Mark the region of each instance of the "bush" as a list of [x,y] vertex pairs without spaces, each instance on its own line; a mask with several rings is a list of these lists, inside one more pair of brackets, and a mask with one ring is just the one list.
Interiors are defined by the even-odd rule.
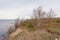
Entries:
[[25,23],[21,23],[22,26],[26,26],[26,24]]
[[55,28],[50,24],[48,24],[48,28],[46,29],[50,29]]
[[60,20],[56,20],[57,23],[60,23]]
[[30,22],[27,27],[29,28],[33,28],[33,26]]

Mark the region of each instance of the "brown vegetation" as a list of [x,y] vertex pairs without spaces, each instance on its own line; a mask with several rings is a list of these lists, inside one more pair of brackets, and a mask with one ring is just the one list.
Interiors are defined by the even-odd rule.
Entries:
[[[59,35],[59,36],[57,36],[57,37],[60,37],[60,18],[55,18],[56,15],[55,14],[54,11],[52,9],[47,13],[43,11],[41,7],[38,7],[38,8],[33,10],[34,14],[33,14],[33,18],[32,19],[27,19],[19,22],[19,19],[17,19],[16,23],[15,23],[15,32],[17,28],[20,28],[26,32],[27,35],[24,35],[27,36],[27,40],[29,38],[29,40],[31,40],[30,38],[32,38],[32,40],[38,40],[38,39],[41,40],[41,39],[39,39],[39,37],[42,38],[42,40],[46,39],[45,40],[56,40],[54,39],[56,37],[56,35]],[[36,33],[36,37],[34,36],[34,33]],[[30,36],[33,36],[33,37],[30,37]],[[35,37],[36,39],[33,39]],[[47,16],[45,17],[45,16]],[[37,36],[37,35],[39,35]],[[31,34],[32,33],[32,34]],[[40,35],[40,36],[39,36]],[[41,35],[42,35],[42,36]],[[38,38],[37,37],[38,37]]]

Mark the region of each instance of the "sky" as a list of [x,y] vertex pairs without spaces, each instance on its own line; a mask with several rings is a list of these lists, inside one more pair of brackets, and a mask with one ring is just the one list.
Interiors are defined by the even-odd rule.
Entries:
[[18,17],[22,18],[26,17],[24,18],[29,18],[33,13],[33,9],[38,8],[36,7],[42,6],[46,11],[50,9],[51,8],[55,11],[58,17],[60,17],[60,0],[0,0],[0,19],[14,19]]

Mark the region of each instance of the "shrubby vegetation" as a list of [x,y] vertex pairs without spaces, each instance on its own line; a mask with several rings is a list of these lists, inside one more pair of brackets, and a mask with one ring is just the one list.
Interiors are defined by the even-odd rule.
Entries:
[[[9,28],[9,33],[14,32],[17,28],[22,27],[26,27],[31,29],[35,27],[36,26],[37,27],[41,27],[41,21],[39,21],[43,18],[48,18],[48,26],[51,25],[51,18],[54,18],[56,16],[54,11],[53,11],[51,8],[49,12],[47,12],[43,11],[43,9],[40,5],[38,8],[34,9],[33,10],[33,15],[32,19],[24,20],[25,21],[18,19],[20,18],[17,18],[14,24],[15,28],[16,29]],[[60,22],[60,21],[56,21],[59,22]]]
[[[11,28],[8,30],[9,31],[9,33],[11,33],[13,32],[16,31],[17,28],[25,28],[27,30],[29,29],[29,30],[31,30],[35,28],[35,29],[38,29],[41,30],[41,29],[48,30],[50,33],[55,34],[60,32],[60,30],[57,30],[58,29],[57,26],[59,26],[60,24],[59,25],[57,25],[57,23],[60,23],[60,20],[52,20],[55,19],[55,16],[56,16],[55,12],[53,11],[53,9],[50,9],[48,12],[43,11],[43,8],[41,6],[35,9],[33,9],[33,17],[31,19],[21,20],[19,18],[16,19],[14,26],[15,26],[15,29],[14,30]],[[52,39],[53,36],[49,36],[48,39],[54,40]],[[55,21],[53,22],[53,21]],[[57,22],[55,23],[55,22]],[[51,31],[53,31],[51,32]],[[56,24],[56,25],[55,24]],[[40,32],[40,31],[39,31]],[[44,32],[43,32],[44,33]]]
[[31,29],[33,28],[33,26],[30,22],[27,27]]
[[60,20],[56,20],[57,23],[60,23]]

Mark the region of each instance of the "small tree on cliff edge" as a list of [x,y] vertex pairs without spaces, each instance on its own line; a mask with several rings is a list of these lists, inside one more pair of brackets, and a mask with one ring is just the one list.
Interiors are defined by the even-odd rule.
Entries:
[[56,14],[53,10],[54,9],[49,9],[51,10],[47,13],[48,23],[49,26],[53,26],[51,25],[52,23],[51,22],[52,20],[50,19],[55,18]]
[[16,30],[19,26],[20,28],[20,21],[19,17],[18,17],[15,22],[15,28]]
[[53,9],[49,9],[51,10],[47,13],[47,18],[53,18],[57,15],[56,14]]
[[39,22],[40,19],[45,17],[45,12],[43,11],[41,6],[37,7],[39,8],[33,10],[34,15],[33,13],[33,15],[36,20],[35,22],[37,22],[37,25],[40,26],[40,20]]
[[44,18],[45,14],[45,13],[40,5],[38,8],[33,10],[34,15],[33,13],[33,15],[35,19],[38,18],[36,19]]

